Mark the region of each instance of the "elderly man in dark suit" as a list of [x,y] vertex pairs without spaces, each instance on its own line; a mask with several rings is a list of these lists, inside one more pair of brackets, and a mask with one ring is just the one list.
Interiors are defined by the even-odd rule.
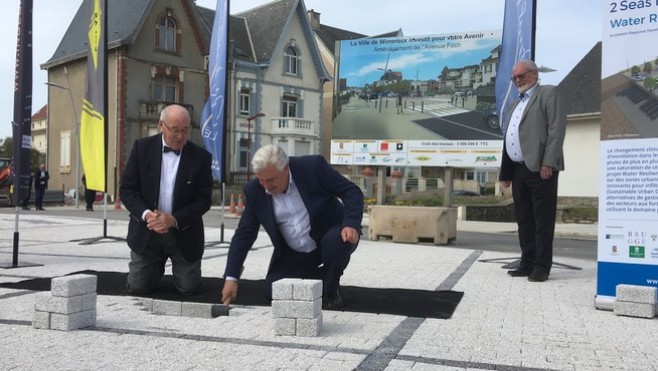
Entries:
[[243,190],[246,198],[245,209],[231,242],[227,259],[222,297],[223,303],[236,299],[241,270],[249,250],[255,241],[261,224],[270,237],[274,250],[266,277],[265,296],[271,300],[271,283],[283,278],[323,279],[323,306],[328,309],[340,308],[343,304],[339,291],[339,281],[359,241],[364,203],[363,194],[358,187],[332,168],[321,156],[288,157],[282,149],[275,145],[266,145],[255,153],[252,163],[256,178],[244,185]]
[[166,260],[171,259],[173,276],[177,290],[186,295],[194,294],[201,287],[201,260],[204,250],[204,229],[202,216],[211,207],[212,178],[211,171],[211,154],[204,149],[188,141],[191,119],[186,108],[179,105],[171,105],[162,110],[159,123],[160,134],[135,141],[121,180],[120,198],[130,213],[127,239],[131,252],[127,285],[129,292],[137,294],[149,293],[155,289],[164,273]]
[[[35,171],[34,176],[35,200],[35,210],[45,210],[43,207],[43,199],[45,192],[48,188],[49,173],[46,169],[46,165],[42,163],[39,168],[39,169]],[[25,207],[27,204],[25,202]]]
[[520,246],[522,252],[520,265],[507,273],[514,277],[526,277],[533,282],[542,282],[548,279],[552,264],[552,254],[557,202],[558,179],[559,171],[564,170],[563,147],[566,125],[566,114],[556,86],[542,86],[538,84],[538,68],[532,60],[525,60],[517,63],[513,68],[512,78],[519,92],[519,98],[513,103],[506,120],[504,145],[500,176],[501,185],[505,188],[512,186]]

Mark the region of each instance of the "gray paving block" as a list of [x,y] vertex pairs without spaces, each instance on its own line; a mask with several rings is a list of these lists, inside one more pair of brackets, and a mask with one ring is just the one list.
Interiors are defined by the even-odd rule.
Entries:
[[48,312],[41,311],[35,310],[34,313],[32,326],[36,329],[50,329],[50,322],[51,314]]
[[293,300],[312,301],[322,297],[322,286],[323,282],[320,280],[301,280],[293,284]]
[[182,312],[182,302],[173,301],[157,300],[153,300],[153,306],[152,313],[162,315],[181,316]]
[[287,278],[276,281],[272,283],[272,300],[291,300],[293,297],[293,286],[295,282],[301,281],[301,279],[293,279]]
[[631,302],[649,304],[656,304],[657,298],[657,288],[655,287],[621,284],[616,286],[616,300],[626,302]]
[[94,326],[96,323],[96,310],[90,310],[88,311],[84,311],[71,314],[62,314],[52,313],[50,321],[50,329],[57,330],[67,331]]
[[153,305],[154,299],[148,298],[139,298],[138,301],[145,309],[146,310],[150,312],[153,310]]
[[92,310],[96,310],[97,302],[97,293],[93,293],[86,294],[81,296],[81,310],[83,311]]
[[221,316],[229,316],[230,314],[230,308],[222,304],[213,304],[212,308],[211,309],[211,317],[214,318]]
[[323,317],[321,312],[316,318],[310,319],[298,318],[296,325],[296,335],[299,336],[310,337],[314,337],[319,336],[322,330],[323,322]]
[[647,318],[651,318],[655,317],[656,313],[656,306],[653,304],[646,304],[642,303],[628,302],[616,300],[614,306],[614,313],[617,315],[633,317]]
[[51,281],[51,292],[53,296],[62,297],[66,297],[77,296],[96,292],[97,282],[97,276],[93,275],[78,274],[74,275],[53,278]]
[[274,318],[274,329],[276,335],[289,336],[294,336],[296,333],[296,319],[290,318]]
[[68,314],[76,313],[82,311],[82,296],[65,297],[53,296],[48,292],[42,292],[35,295],[35,310],[53,313]]
[[204,303],[183,302],[181,308],[181,315],[187,317],[210,318],[215,318],[212,316],[213,312],[213,306],[216,304]]
[[311,319],[316,317],[321,313],[322,307],[322,303],[321,299],[317,299],[313,301],[278,300],[272,300],[272,313],[274,318],[302,318]]

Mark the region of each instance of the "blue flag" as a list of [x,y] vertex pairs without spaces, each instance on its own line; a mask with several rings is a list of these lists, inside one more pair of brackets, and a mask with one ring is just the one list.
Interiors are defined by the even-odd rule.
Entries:
[[212,155],[212,174],[215,179],[222,181],[223,139],[223,133],[225,116],[226,74],[227,52],[228,8],[228,0],[218,0],[215,15],[211,40],[209,60],[209,75],[210,95],[204,106],[201,118],[201,132],[205,147]]
[[513,66],[519,61],[533,59],[533,51],[534,8],[534,0],[506,0],[505,5],[503,32],[502,48],[496,76],[495,87],[496,102],[501,131],[504,133],[504,125],[509,105],[514,99],[516,92],[515,86],[511,80]]

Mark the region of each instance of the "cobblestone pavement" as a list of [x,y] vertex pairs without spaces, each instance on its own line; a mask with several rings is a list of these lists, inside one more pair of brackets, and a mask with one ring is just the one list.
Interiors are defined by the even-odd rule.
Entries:
[[[275,336],[269,307],[233,307],[230,316],[211,319],[156,315],[146,310],[138,298],[98,295],[96,327],[72,331],[40,330],[32,328],[35,292],[0,288],[0,370],[102,369],[301,370],[565,370],[658,370],[658,319],[643,319],[617,316],[612,312],[594,309],[597,261],[560,258],[563,263],[583,268],[579,270],[554,268],[548,281],[540,283],[509,277],[501,267],[507,254],[491,251],[458,249],[426,244],[400,244],[383,241],[362,241],[343,277],[342,284],[384,288],[393,287],[430,290],[446,289],[464,292],[464,297],[451,318],[446,320],[347,312],[323,311],[323,333],[318,337]],[[73,239],[97,237],[103,228],[98,220],[75,217],[51,216],[44,214],[21,215],[19,223],[19,262],[41,264],[37,266],[0,270],[0,282],[14,282],[33,278],[58,276],[81,270],[128,272],[129,251],[124,242],[105,240],[89,245],[81,245]],[[244,278],[263,278],[272,249],[267,236],[261,235],[245,265]],[[15,223],[14,215],[4,214],[0,216],[0,265],[11,264]],[[219,277],[223,272],[227,248],[207,249],[202,268],[204,277]],[[107,227],[108,236],[126,236],[126,221],[109,220]],[[461,223],[461,227],[496,234],[496,226]],[[571,227],[571,233],[578,234],[578,227]],[[226,230],[226,236],[229,240],[233,230]],[[581,232],[590,235],[595,227]],[[510,226],[498,226],[507,232]]]

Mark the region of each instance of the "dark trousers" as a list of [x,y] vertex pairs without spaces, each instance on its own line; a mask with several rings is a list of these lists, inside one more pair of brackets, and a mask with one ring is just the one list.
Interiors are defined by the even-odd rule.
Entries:
[[547,180],[541,179],[539,173],[530,171],[525,165],[517,164],[514,169],[512,183],[513,197],[518,227],[519,242],[521,249],[521,261],[519,269],[527,269],[538,270],[549,275],[552,266],[553,246],[557,201],[558,176],[559,172],[554,171],[552,176]]
[[39,186],[35,187],[35,204],[36,208],[42,208],[43,204],[43,200],[44,194],[46,189],[45,186]]
[[86,205],[87,210],[93,210],[93,204],[95,200],[96,195],[96,191],[87,189],[85,189],[84,194]]
[[146,249],[140,255],[131,250],[131,260],[129,264],[129,273],[127,279],[127,290],[133,294],[145,294],[154,291],[165,272],[165,264],[169,258],[172,263],[172,272],[176,289],[184,295],[191,295],[197,293],[201,286],[201,260],[189,262],[184,258],[176,244],[176,240],[173,231],[165,234],[153,233]]
[[358,244],[344,243],[340,234],[342,226],[338,225],[329,229],[323,237],[318,248],[309,253],[300,253],[286,246],[281,249],[279,257],[275,259],[266,277],[264,290],[266,298],[271,301],[271,289],[272,283],[280,279],[285,278],[318,279],[323,280],[323,295],[332,295],[338,290],[340,278],[348,264],[352,253],[356,250]]

